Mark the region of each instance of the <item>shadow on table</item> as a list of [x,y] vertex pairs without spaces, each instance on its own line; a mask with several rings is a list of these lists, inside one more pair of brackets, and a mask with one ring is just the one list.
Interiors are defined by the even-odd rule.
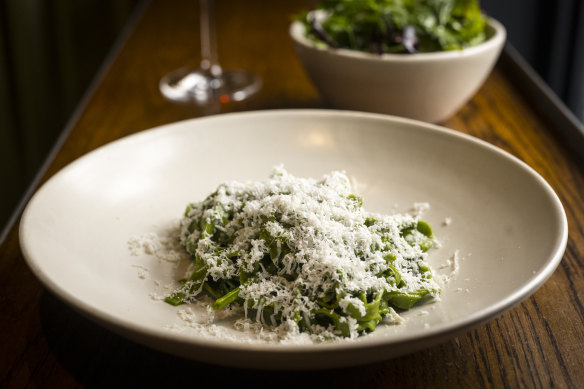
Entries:
[[130,341],[109,331],[83,316],[46,291],[41,298],[40,312],[42,325],[50,350],[60,364],[81,384],[88,387],[126,386],[131,387],[187,387],[206,388],[276,386],[280,388],[310,388],[318,386],[336,388],[366,388],[408,386],[409,378],[399,365],[417,363],[408,356],[377,364],[332,370],[310,371],[270,371],[241,369],[205,364],[162,353]]

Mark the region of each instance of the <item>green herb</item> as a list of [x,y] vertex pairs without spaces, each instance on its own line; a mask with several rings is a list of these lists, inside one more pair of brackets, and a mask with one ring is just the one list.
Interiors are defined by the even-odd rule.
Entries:
[[319,44],[335,48],[344,48],[373,53],[408,53],[459,50],[479,44],[486,39],[485,29],[486,21],[482,14],[477,0],[322,0],[317,7],[317,12],[306,12],[297,17],[307,26],[307,36]]

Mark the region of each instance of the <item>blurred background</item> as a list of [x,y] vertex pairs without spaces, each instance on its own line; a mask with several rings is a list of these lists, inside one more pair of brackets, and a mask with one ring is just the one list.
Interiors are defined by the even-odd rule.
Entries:
[[[128,24],[144,5],[146,0],[0,0],[0,240],[5,226],[74,113],[107,59]],[[584,3],[580,0],[483,0],[479,3],[486,13],[502,22],[507,28],[509,42],[575,115],[580,121],[584,121]]]

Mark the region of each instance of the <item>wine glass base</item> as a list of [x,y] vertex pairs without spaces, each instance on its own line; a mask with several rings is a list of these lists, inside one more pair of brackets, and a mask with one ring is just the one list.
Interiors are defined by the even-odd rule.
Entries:
[[214,77],[201,70],[180,69],[166,75],[160,80],[159,88],[164,97],[172,101],[189,102],[203,105],[217,102],[222,103],[227,103],[233,101],[240,101],[245,99],[259,90],[261,86],[261,79],[255,74],[242,70],[238,69],[223,71],[220,77]]

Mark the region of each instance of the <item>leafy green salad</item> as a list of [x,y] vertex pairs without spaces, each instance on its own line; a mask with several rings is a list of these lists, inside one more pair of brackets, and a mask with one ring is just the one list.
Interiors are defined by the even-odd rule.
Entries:
[[333,48],[343,48],[379,54],[388,53],[409,53],[459,50],[479,44],[486,39],[485,27],[487,23],[477,0],[322,0],[315,11],[305,12],[297,17],[306,25],[307,36],[318,44]]
[[202,295],[212,296],[212,310],[221,310],[239,306],[247,318],[267,326],[295,333],[307,333],[325,339],[338,337],[355,338],[365,332],[372,332],[385,317],[395,317],[399,311],[409,309],[416,304],[439,297],[440,290],[426,262],[427,254],[434,244],[433,232],[428,224],[406,213],[388,216],[364,211],[362,198],[355,194],[348,177],[343,172],[333,172],[318,180],[294,177],[282,167],[276,167],[269,179],[262,181],[225,183],[201,202],[189,204],[181,221],[180,241],[193,260],[188,274],[179,287],[166,298],[167,303],[178,305],[195,301]]

